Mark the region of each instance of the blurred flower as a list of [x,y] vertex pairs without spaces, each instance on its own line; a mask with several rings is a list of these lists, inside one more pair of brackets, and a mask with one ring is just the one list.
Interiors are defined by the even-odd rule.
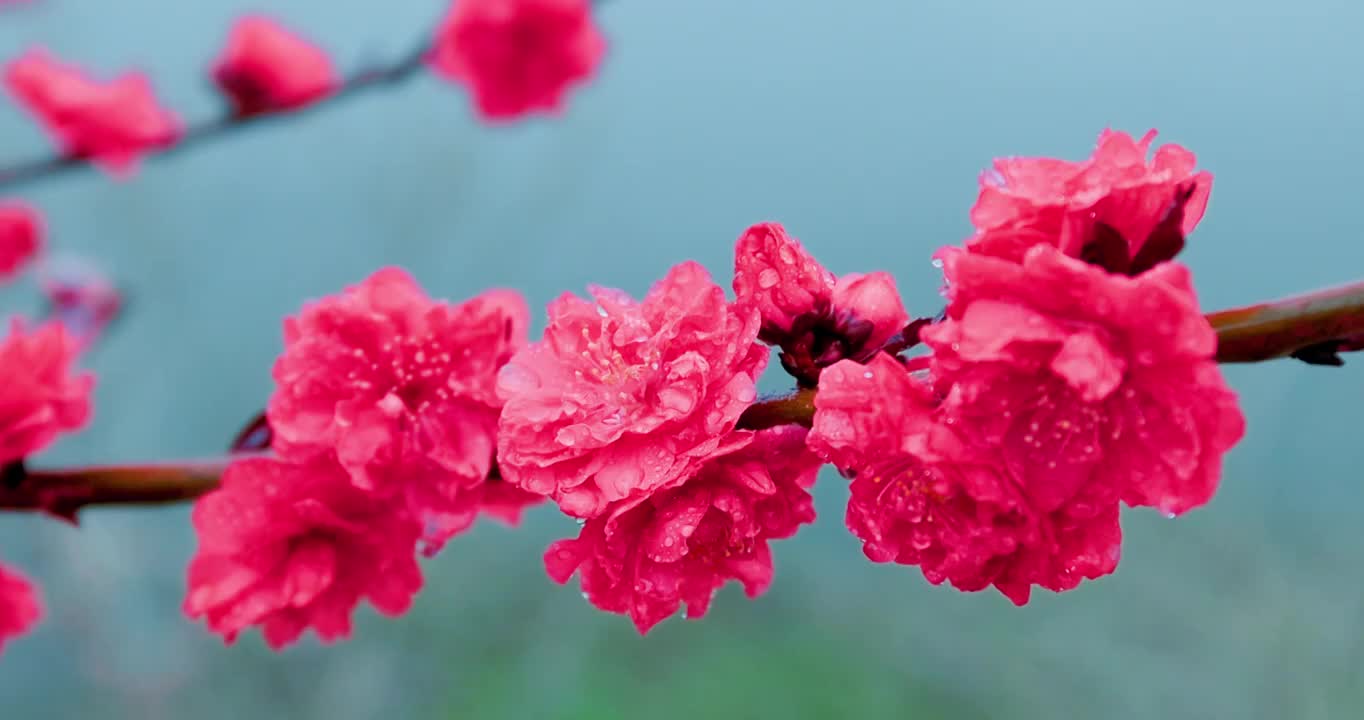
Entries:
[[555,581],[565,584],[575,572],[580,573],[585,597],[601,610],[629,615],[642,634],[673,613],[685,602],[689,619],[704,616],[715,592],[729,579],[739,580],[749,598],[765,592],[773,577],[773,566],[768,541],[788,537],[816,517],[808,489],[813,483],[822,463],[804,448],[805,429],[792,425],[754,433],[741,451],[711,460],[680,486],[616,504],[609,513],[586,521],[578,538],[558,541],[545,552],[546,569]]
[[1032,489],[1011,475],[997,453],[973,443],[938,409],[939,398],[925,381],[917,379],[889,355],[882,354],[864,366],[847,360],[826,369],[822,376],[810,446],[853,478],[846,519],[850,531],[864,543],[864,553],[873,561],[917,566],[933,585],[947,581],[961,591],[977,591],[993,586],[1017,604],[1027,603],[1033,584],[1057,591],[1075,588],[1081,580],[1111,573],[1118,563],[1121,539],[1116,492],[1100,484],[1086,487],[1052,508],[1038,508],[1028,496]]
[[[414,513],[427,524],[431,552],[474,521],[493,462],[500,400],[496,393],[496,372],[525,344],[529,313],[520,294],[505,290],[489,291],[457,306],[429,299],[410,276],[396,268],[387,268],[338,295],[311,304],[285,323],[285,349],[273,368],[277,389],[270,401],[268,413],[275,451],[297,461],[334,454],[356,487],[383,495],[402,495]],[[542,499],[528,494],[514,495],[499,488],[497,497],[502,517],[514,518],[506,503],[518,499],[521,505]]]
[[607,46],[591,18],[591,0],[456,0],[437,31],[431,61],[437,72],[450,79],[467,85],[482,116],[489,121],[511,120],[535,111],[559,112],[567,89],[591,77]]
[[814,387],[822,369],[846,357],[865,362],[896,334],[904,330],[910,319],[900,300],[893,277],[889,273],[849,274],[837,278],[809,255],[795,238],[790,237],[779,223],[764,223],[751,226],[736,242],[734,288],[739,303],[757,306],[762,318],[761,340],[782,347],[781,361],[785,369],[805,386]]
[[90,159],[116,176],[129,175],[135,168],[138,156],[149,150],[173,144],[182,132],[179,119],[158,105],[148,81],[141,73],[127,73],[110,82],[102,83],[91,80],[78,68],[58,62],[46,50],[34,49],[10,62],[4,71],[4,80],[11,94],[42,122],[68,155]]
[[414,551],[422,527],[411,518],[352,486],[343,469],[327,458],[297,465],[272,458],[251,458],[235,461],[224,473],[221,486],[196,502],[192,517],[199,544],[189,567],[184,611],[192,618],[205,618],[209,628],[230,643],[246,628],[261,625],[266,642],[276,650],[291,644],[309,627],[326,643],[351,633],[351,614],[363,597],[382,613],[393,616],[406,612],[423,582]]
[[498,390],[506,400],[499,427],[498,463],[506,479],[524,490],[553,497],[564,513],[590,519],[606,512],[610,503],[647,496],[685,481],[708,459],[745,445],[748,436],[731,434],[740,415],[756,399],[756,381],[766,363],[768,350],[755,342],[760,323],[756,311],[731,305],[703,268],[689,261],[675,267],[638,303],[620,290],[591,287],[594,303],[566,293],[551,304],[544,339],[517,354],[500,373]]
[[40,215],[28,205],[15,202],[0,202],[0,281],[7,280],[18,274],[39,252],[43,244],[43,227]]
[[22,576],[0,564],[0,651],[8,640],[27,632],[42,618],[43,612],[40,594],[37,588]]
[[238,20],[232,27],[226,45],[213,68],[213,77],[218,86],[233,104],[238,115],[245,116],[267,112],[300,108],[328,94],[338,82],[331,60],[322,49],[286,29],[270,18],[251,14]]
[[944,409],[963,433],[997,448],[1009,472],[1017,478],[1035,509],[1051,512],[1094,483],[1111,488],[1131,506],[1153,506],[1168,514],[1178,514],[1208,502],[1218,486],[1222,457],[1244,434],[1244,421],[1235,395],[1227,386],[1214,359],[1217,336],[1200,311],[1185,267],[1166,262],[1135,278],[1113,274],[1066,256],[1048,244],[1029,249],[1020,264],[958,250],[945,254],[945,272],[951,292],[945,321],[923,330],[922,338],[933,351],[932,374],[946,398]]
[[93,262],[83,257],[68,255],[46,257],[37,269],[38,281],[48,305],[46,317],[61,323],[74,338],[79,350],[84,351],[94,344],[120,315],[124,305],[123,295],[104,272]]
[[90,396],[95,378],[89,373],[73,374],[71,366],[77,354],[76,343],[60,324],[50,322],[29,333],[17,318],[11,324],[10,334],[0,344],[0,466],[21,459],[46,447],[61,433],[75,430],[83,426],[90,416]]
[[[1156,134],[1153,130],[1137,142],[1127,133],[1104,130],[1092,158],[1078,163],[1048,158],[1001,158],[981,178],[981,191],[970,217],[978,232],[966,243],[969,251],[1020,261],[1029,248],[1040,243],[1056,246],[1068,256],[1085,258],[1113,272],[1127,273],[1133,265],[1138,272],[1175,256],[1206,210],[1213,176],[1206,171],[1195,172],[1196,156],[1178,145],[1162,145],[1148,163],[1147,157]],[[1162,229],[1162,222],[1172,220],[1172,227]]]

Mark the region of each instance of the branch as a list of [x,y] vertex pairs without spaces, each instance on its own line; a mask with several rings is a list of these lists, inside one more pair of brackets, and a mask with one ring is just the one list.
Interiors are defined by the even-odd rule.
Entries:
[[1206,317],[1218,333],[1218,361],[1224,363],[1248,363],[1295,356],[1315,348],[1334,345],[1341,350],[1364,334],[1364,281],[1307,293],[1275,301],[1211,313]]
[[138,465],[104,466],[43,470],[25,469],[22,464],[11,465],[5,472],[6,482],[0,484],[0,510],[23,511],[43,511],[75,523],[78,511],[89,505],[159,505],[192,500],[215,488],[228,463],[243,456],[237,455],[201,461]]
[[[297,109],[241,116],[229,108],[219,117],[191,126],[170,146],[147,148],[147,155],[170,155],[244,130],[250,127],[336,105],[342,100],[376,88],[395,86],[414,76],[423,69],[431,48],[429,40],[425,39],[406,55],[391,62],[360,70],[342,81],[328,94],[309,104]],[[26,162],[0,169],[0,192],[23,184],[62,175],[68,171],[89,167],[90,157],[59,154]]]
[[[31,471],[18,462],[0,472],[0,510],[45,511],[74,522],[78,510],[91,505],[155,505],[193,500],[216,487],[225,465],[245,455],[240,453],[198,462],[97,467]],[[1206,317],[1219,334],[1218,362],[1247,363],[1295,356],[1314,347],[1335,346],[1336,350],[1352,349],[1364,334],[1364,280],[1351,284],[1261,304],[1211,313]],[[816,389],[801,389],[789,394],[757,402],[741,415],[737,426],[742,429],[761,429],[789,424],[812,425]]]

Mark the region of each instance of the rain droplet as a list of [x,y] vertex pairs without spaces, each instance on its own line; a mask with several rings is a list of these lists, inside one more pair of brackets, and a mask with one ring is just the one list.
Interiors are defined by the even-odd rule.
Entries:
[[765,268],[759,273],[758,280],[759,287],[763,289],[769,289],[776,286],[780,280],[780,275],[774,268]]
[[941,269],[944,265],[943,260],[939,258],[933,258],[931,262],[933,267]]

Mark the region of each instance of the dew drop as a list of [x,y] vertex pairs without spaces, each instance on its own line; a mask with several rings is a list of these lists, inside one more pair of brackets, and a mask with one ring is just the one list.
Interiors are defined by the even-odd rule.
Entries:
[[780,275],[774,268],[765,268],[759,273],[758,280],[759,287],[763,289],[769,289],[774,287],[780,282]]

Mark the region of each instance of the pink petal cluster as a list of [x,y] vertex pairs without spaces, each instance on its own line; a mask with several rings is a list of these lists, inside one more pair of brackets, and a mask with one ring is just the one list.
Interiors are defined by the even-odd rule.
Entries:
[[[431,300],[405,271],[388,267],[337,296],[313,304],[285,322],[285,349],[273,368],[278,389],[269,402],[268,414],[276,451],[288,459],[307,460],[323,455],[334,456],[356,487],[385,496],[400,496],[429,526],[426,540],[435,548],[473,522],[493,464],[500,401],[496,393],[497,372],[526,342],[528,311],[522,297],[511,291],[490,291],[459,305]],[[522,506],[534,497],[522,496]]]
[[238,460],[225,471],[220,488],[196,502],[192,518],[200,545],[189,567],[189,590],[183,607],[188,616],[205,619],[208,627],[230,643],[246,628],[261,625],[266,642],[277,650],[295,641],[305,629],[312,628],[324,642],[349,636],[352,613],[361,599],[367,599],[382,613],[395,616],[406,611],[423,582],[413,549],[422,528],[412,517],[391,510],[348,483],[344,470],[326,458],[300,465],[266,457]]
[[72,366],[78,350],[76,343],[60,324],[49,323],[29,332],[20,321],[14,320],[9,334],[0,345],[0,466],[26,457],[48,446],[60,433],[73,431],[84,425],[90,416],[90,396],[94,383],[93,375],[73,372]]
[[28,632],[42,617],[43,611],[39,590],[22,576],[0,564],[0,651],[8,640]]
[[1223,455],[1244,435],[1243,417],[1215,362],[1217,336],[1199,310],[1187,269],[1169,261],[1204,211],[1212,176],[1193,173],[1194,157],[1179,147],[1162,147],[1150,164],[1145,159],[1153,134],[1137,142],[1122,133],[1104,133],[1094,158],[1084,164],[1037,158],[998,161],[971,216],[979,231],[963,248],[941,251],[949,303],[942,320],[918,331],[933,355],[919,363],[901,364],[884,355],[864,366],[844,361],[826,370],[819,385],[811,447],[853,477],[847,522],[873,560],[919,566],[928,580],[974,591],[993,586],[1018,604],[1027,602],[1033,585],[1060,592],[1113,571],[1120,555],[1119,503],[1155,507],[1172,516],[1207,503],[1217,489]]
[[1034,584],[1057,592],[1074,588],[1081,580],[1109,574],[1117,565],[1120,549],[1117,497],[1101,484],[1089,485],[1050,509],[1033,503],[1034,490],[1047,494],[1047,485],[1031,489],[1012,476],[995,451],[978,443],[970,428],[963,428],[940,407],[941,399],[925,378],[917,378],[888,355],[880,355],[864,365],[845,360],[825,370],[816,399],[817,412],[809,440],[811,448],[853,477],[846,521],[870,560],[918,566],[927,580],[937,585],[945,581],[962,591],[977,591],[993,586],[1017,604],[1026,603]]
[[1208,502],[1217,488],[1222,457],[1244,434],[1244,421],[1235,395],[1227,386],[1215,361],[1216,335],[1199,310],[1187,268],[1168,262],[1131,279],[1066,256],[1048,244],[1031,248],[1019,263],[957,250],[944,257],[951,297],[945,321],[922,331],[923,340],[933,349],[933,377],[947,390],[946,410],[966,428],[998,449],[1007,469],[1028,491],[1035,507],[1054,509],[1092,483],[1110,486],[1128,505],[1154,506],[1168,514],[1178,514]]
[[11,202],[2,202],[0,206],[0,281],[12,278],[31,262],[41,249],[43,242],[43,227],[41,219],[37,212],[27,205]]
[[[1048,158],[1009,158],[996,160],[993,169],[982,174],[980,195],[970,214],[978,233],[966,243],[971,251],[1019,261],[1032,245],[1048,244],[1075,258],[1088,253],[1109,234],[1116,238],[1127,262],[1154,253],[1156,261],[1170,259],[1180,248],[1165,246],[1172,241],[1182,246],[1182,236],[1191,232],[1204,213],[1211,190],[1212,175],[1205,171],[1195,173],[1196,161],[1194,154],[1177,145],[1163,145],[1147,160],[1156,132],[1150,131],[1138,141],[1126,133],[1107,130],[1100,135],[1093,157],[1080,163]],[[1180,239],[1151,238],[1163,220],[1176,207],[1180,215],[1175,229]],[[1163,247],[1144,247],[1151,240]]]
[[439,74],[467,85],[483,118],[493,121],[512,120],[536,111],[559,112],[568,89],[592,76],[605,51],[606,42],[592,21],[591,0],[456,0],[438,29],[430,61]]
[[638,302],[619,290],[591,287],[592,302],[567,293],[549,305],[549,321],[543,340],[518,353],[501,372],[498,388],[505,401],[498,434],[498,462],[506,480],[527,491],[552,497],[565,513],[585,519],[603,515],[611,503],[639,499],[686,481],[709,459],[733,449],[743,441],[732,433],[740,414],[756,399],[756,382],[766,363],[768,351],[756,342],[760,322],[756,310],[732,305],[700,264],[678,264]]
[[328,94],[337,86],[337,75],[329,56],[320,48],[265,16],[250,15],[240,19],[233,25],[224,48],[213,69],[213,77],[217,85],[233,104],[237,114],[243,116],[301,108]]
[[728,580],[739,580],[749,598],[763,593],[772,581],[773,569],[769,541],[792,536],[800,525],[813,522],[815,515],[809,489],[822,463],[804,447],[805,430],[793,425],[752,433],[740,431],[747,443],[743,449],[711,460],[681,486],[615,504],[608,513],[587,520],[578,538],[556,541],[545,553],[546,568],[553,579],[565,584],[575,572],[580,574],[584,595],[600,610],[628,615],[642,634],[686,604],[688,619],[704,616],[715,592]]
[[849,274],[837,278],[817,261],[778,223],[761,223],[748,228],[736,243],[734,289],[739,303],[757,306],[762,319],[761,340],[782,347],[781,360],[784,368],[806,386],[814,387],[822,369],[846,357],[865,362],[909,323],[909,316],[902,304],[893,278],[889,273]]
[[183,129],[176,116],[159,106],[146,77],[139,73],[127,73],[109,82],[102,83],[88,78],[79,68],[59,62],[44,50],[34,49],[10,62],[4,72],[4,82],[16,99],[41,121],[67,154],[76,157],[89,158],[116,176],[126,175],[134,170],[139,156],[147,151],[174,144]]
[[421,583],[415,560],[418,547],[433,555],[455,534],[469,527],[481,510],[514,524],[525,505],[544,499],[511,487],[492,473],[499,400],[495,391],[497,371],[526,341],[527,310],[520,297],[509,291],[490,291],[458,306],[430,299],[404,271],[388,267],[338,295],[311,304],[285,324],[285,349],[273,369],[277,387],[267,410],[276,458],[234,462],[221,488],[200,500],[194,516],[202,545],[191,566],[186,613],[207,618],[210,628],[231,640],[242,628],[262,624],[268,643],[277,648],[290,643],[308,626],[326,641],[349,634],[349,614],[363,596],[389,615],[402,612]]

